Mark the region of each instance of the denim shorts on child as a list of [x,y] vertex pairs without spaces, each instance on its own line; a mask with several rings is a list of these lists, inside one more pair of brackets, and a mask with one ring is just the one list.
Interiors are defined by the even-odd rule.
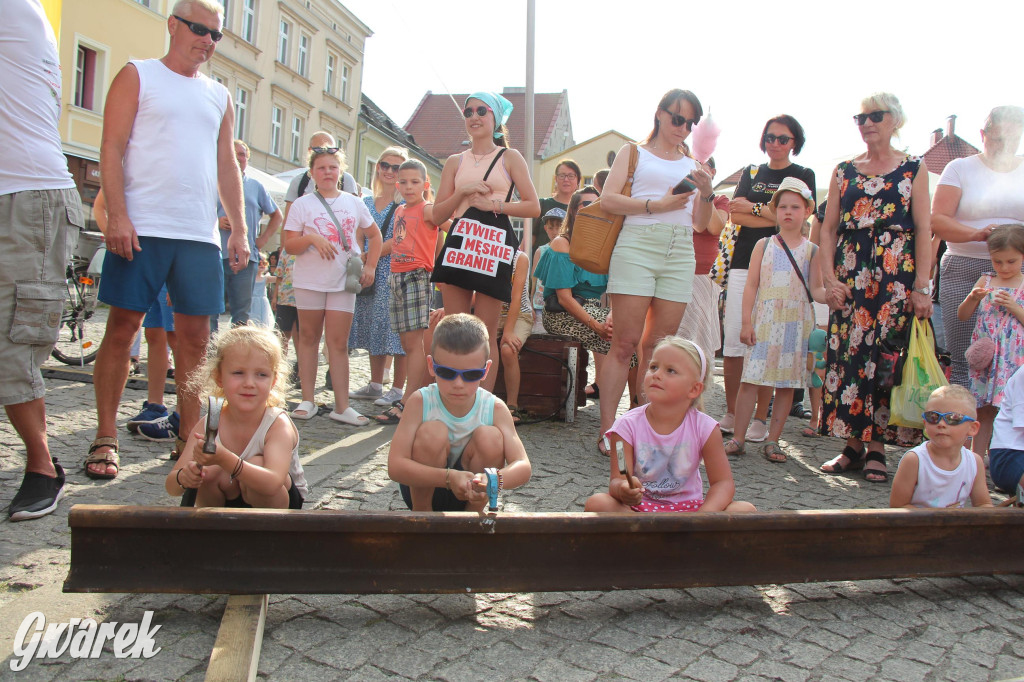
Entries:
[[99,300],[109,305],[140,312],[148,312],[165,282],[177,314],[205,316],[222,313],[224,309],[224,283],[220,248],[214,244],[188,240],[153,237],[138,237],[142,251],[135,252],[131,261],[107,251],[103,264],[100,282]]
[[[465,511],[467,502],[463,500],[459,500],[452,491],[445,488],[435,488],[432,499],[432,511]],[[411,511],[413,507],[411,497],[411,492],[408,486],[404,484],[400,484],[400,492],[404,502]],[[461,455],[450,468],[454,470],[464,471],[462,464],[462,459]]]
[[65,282],[67,261],[73,252],[84,220],[78,191],[72,188],[57,190],[28,190],[0,195],[0,319],[5,327],[0,331],[0,404],[8,405],[25,403],[44,397],[45,388],[39,368],[48,358],[58,338],[67,290]]
[[432,297],[432,285],[430,281],[430,273],[421,268],[407,272],[392,272],[389,276],[391,295],[389,307],[391,328],[395,333],[400,333],[426,329],[429,325],[430,304]]
[[1011,495],[1016,493],[1017,486],[1024,475],[1024,451],[1005,448],[997,448],[989,450],[990,471],[993,482],[995,486]]
[[623,225],[611,257],[607,292],[611,294],[623,294],[653,297],[672,302],[688,303],[692,296],[692,284],[696,263],[693,246],[692,227],[659,223],[652,225]]
[[172,305],[168,304],[168,297],[167,290],[165,285],[158,294],[156,299],[145,315],[142,326],[145,328],[161,328],[168,332],[174,332],[174,310]]

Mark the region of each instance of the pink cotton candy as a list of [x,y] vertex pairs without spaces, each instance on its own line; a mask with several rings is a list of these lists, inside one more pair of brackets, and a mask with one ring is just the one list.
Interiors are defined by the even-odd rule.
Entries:
[[691,147],[694,157],[702,163],[706,162],[714,153],[721,130],[712,118],[708,113],[699,123],[694,126],[690,137]]

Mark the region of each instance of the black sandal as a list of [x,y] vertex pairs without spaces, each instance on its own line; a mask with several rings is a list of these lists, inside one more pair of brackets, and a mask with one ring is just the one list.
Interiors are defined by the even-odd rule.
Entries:
[[[820,466],[820,470],[825,473],[836,474],[863,469],[865,460],[865,450],[863,445],[859,451],[847,445],[840,455],[825,463]],[[839,462],[844,455],[849,460],[847,465],[844,466]],[[831,469],[825,469],[826,466],[831,467]]]
[[[888,483],[889,479],[889,475],[885,458],[884,453],[871,451],[865,455],[863,462],[877,462],[883,464],[883,469],[872,469],[864,468],[863,475],[865,480],[872,483]],[[881,478],[869,478],[869,475],[874,475]]]

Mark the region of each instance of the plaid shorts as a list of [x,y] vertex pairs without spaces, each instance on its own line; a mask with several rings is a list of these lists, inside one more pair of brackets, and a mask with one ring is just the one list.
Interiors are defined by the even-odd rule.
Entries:
[[428,328],[432,288],[429,272],[423,268],[407,272],[392,272],[389,276],[389,284],[391,289],[390,308],[390,320],[392,330],[397,333],[409,332]]

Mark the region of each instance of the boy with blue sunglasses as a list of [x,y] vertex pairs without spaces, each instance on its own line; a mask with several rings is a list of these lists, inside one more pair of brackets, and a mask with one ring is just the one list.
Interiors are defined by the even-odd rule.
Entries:
[[408,399],[391,444],[388,461],[388,476],[399,484],[404,503],[413,511],[481,511],[488,500],[485,468],[497,468],[499,490],[516,488],[526,483],[531,475],[531,466],[524,447],[517,434],[510,412],[505,403],[479,385],[490,368],[488,332],[482,321],[468,313],[445,316],[434,331],[427,367],[436,382],[418,390]]
[[958,385],[941,386],[931,393],[923,411],[925,442],[907,452],[900,461],[893,483],[889,507],[935,508],[993,507],[987,487],[985,468],[981,457],[965,447],[967,440],[976,435],[980,427],[977,419],[975,398],[967,389]]

